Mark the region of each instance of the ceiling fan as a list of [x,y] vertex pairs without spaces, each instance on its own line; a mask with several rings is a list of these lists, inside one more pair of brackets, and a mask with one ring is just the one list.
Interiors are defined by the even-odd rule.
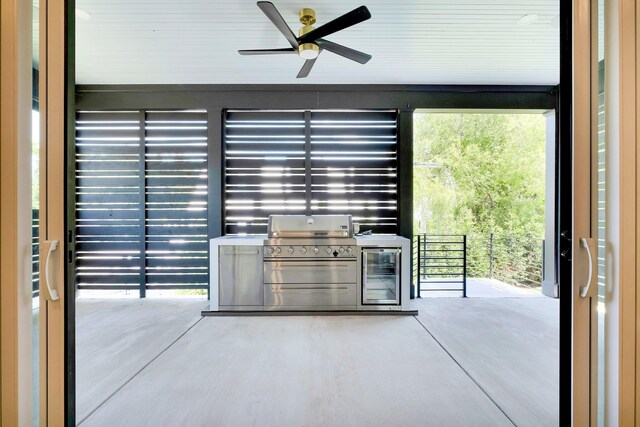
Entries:
[[370,55],[327,40],[323,37],[370,19],[371,15],[366,6],[361,6],[317,28],[312,27],[316,20],[316,14],[314,10],[306,8],[299,10],[300,21],[303,25],[299,32],[300,36],[296,37],[274,5],[267,1],[258,1],[257,5],[291,44],[290,48],[248,50],[239,50],[240,55],[299,54],[305,61],[296,78],[307,77],[322,50],[326,50],[364,65],[371,59]]

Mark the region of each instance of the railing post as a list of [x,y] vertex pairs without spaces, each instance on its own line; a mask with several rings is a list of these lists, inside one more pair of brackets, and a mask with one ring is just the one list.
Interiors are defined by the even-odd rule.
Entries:
[[417,298],[421,298],[421,290],[420,292],[421,286],[421,247],[420,243],[421,239],[421,235],[419,234],[418,233],[417,250],[417,272],[416,277],[417,285],[416,283]]
[[467,297],[467,234],[463,235],[463,298]]
[[492,279],[493,273],[493,257],[494,259],[493,250],[493,246],[494,234],[495,233],[491,232],[489,238],[489,278]]

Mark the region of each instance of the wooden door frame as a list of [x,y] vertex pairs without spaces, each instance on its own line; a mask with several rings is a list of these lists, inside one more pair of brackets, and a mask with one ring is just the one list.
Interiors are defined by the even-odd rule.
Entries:
[[590,0],[574,0],[573,35],[574,60],[573,105],[574,180],[573,285],[573,320],[572,425],[597,425],[597,403],[594,391],[599,387],[605,387],[605,423],[609,425],[634,426],[637,422],[637,409],[640,405],[640,397],[637,391],[640,381],[636,367],[640,360],[639,344],[637,279],[640,275],[640,265],[638,257],[640,209],[637,191],[640,187],[640,152],[637,148],[638,125],[640,118],[637,102],[640,97],[638,56],[640,11],[640,0],[610,0],[605,7],[606,28],[605,55],[607,65],[605,90],[607,141],[607,238],[607,285],[605,334],[605,384],[596,384],[595,361],[597,346],[590,342],[589,330],[595,325],[586,326],[593,317],[594,303],[590,307],[586,299],[581,300],[577,293],[584,279],[585,255],[579,247],[579,237],[594,235],[594,229],[590,215],[584,214],[592,211],[592,186],[589,155],[593,139],[594,99],[595,78],[591,73],[597,70],[597,57],[593,59],[591,45],[594,41],[589,27],[598,23],[593,15],[597,10]]
[[592,306],[590,298],[580,298],[580,289],[586,277],[587,255],[580,245],[580,237],[591,237],[591,60],[591,0],[573,0],[573,100],[572,104],[573,188],[573,224],[570,236],[571,244],[572,279],[569,297],[572,305],[572,401],[571,420],[573,426],[589,426],[591,417],[590,374],[591,365],[590,348],[590,323]]
[[638,193],[640,186],[640,150],[637,149],[638,127],[640,123],[640,110],[638,104],[640,97],[640,73],[638,47],[640,43],[640,0],[618,0],[616,37],[617,41],[614,78],[618,85],[618,99],[614,99],[618,112],[612,118],[618,130],[617,140],[611,141],[617,144],[619,152],[618,160],[619,205],[616,213],[619,237],[617,251],[619,255],[615,260],[618,279],[613,282],[614,290],[618,289],[616,318],[617,326],[617,341],[611,353],[617,365],[617,381],[612,384],[615,388],[611,393],[617,393],[617,407],[613,408],[617,414],[619,426],[634,426],[639,422],[637,410],[640,405],[638,390],[640,386],[640,377],[636,367],[640,361],[638,317],[638,300],[637,283],[640,276],[640,262],[638,248],[640,244],[640,231],[637,225],[640,220],[640,211]]
[[[69,259],[73,259],[72,244],[67,237],[67,175],[70,171],[67,162],[67,144],[74,136],[74,128],[67,125],[74,120],[74,65],[75,59],[73,55],[75,2],[71,0],[40,0],[40,44],[39,97],[41,131],[40,154],[40,226],[41,254],[50,247],[46,242],[56,240],[60,241],[59,248],[51,254],[52,276],[60,299],[53,302],[45,288],[40,294],[40,330],[47,332],[40,334],[41,357],[40,362],[41,395],[40,424],[44,426],[75,425],[74,401],[68,398],[68,390],[75,390],[75,380],[69,373],[73,374],[74,352],[68,350],[75,337],[68,335],[68,311],[74,308],[73,280],[69,278]],[[41,256],[41,271],[45,271],[44,261],[47,257]]]
[[0,425],[30,425],[32,418],[32,312],[31,257],[31,226],[26,223],[31,220],[31,132],[32,84],[31,78],[32,60],[31,36],[32,8],[31,3],[17,0],[0,0],[0,92],[1,96],[0,115],[0,201],[0,253],[1,257],[0,268],[0,376],[2,380],[0,391]]

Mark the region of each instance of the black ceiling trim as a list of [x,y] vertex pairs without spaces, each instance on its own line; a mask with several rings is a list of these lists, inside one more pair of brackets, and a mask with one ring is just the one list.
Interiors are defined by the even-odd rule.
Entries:
[[424,85],[209,85],[78,85],[76,89],[76,107],[80,110],[97,110],[127,108],[168,108],[281,109],[337,109],[342,108],[365,109],[416,109],[437,108],[502,109],[554,109],[557,101],[557,86]]

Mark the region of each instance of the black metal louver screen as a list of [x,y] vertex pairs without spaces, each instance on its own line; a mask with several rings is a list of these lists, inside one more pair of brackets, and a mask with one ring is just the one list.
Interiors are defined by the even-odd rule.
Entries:
[[140,280],[140,244],[141,226],[139,208],[140,179],[139,175],[140,127],[138,111],[120,112],[78,113],[76,123],[76,229],[77,279],[79,287],[137,288]]
[[206,288],[208,284],[207,182],[207,114],[203,111],[171,112],[150,112],[146,113],[146,136],[145,140],[146,160],[146,280],[148,289],[172,287],[177,288]]
[[148,289],[205,289],[208,281],[207,180],[207,118],[205,111],[146,111],[114,112],[78,112],[76,127],[76,218],[77,284],[79,289],[139,289],[142,297]]
[[227,111],[224,136],[225,168],[225,234],[257,234],[266,232],[267,217],[271,214],[329,214],[350,213],[363,230],[370,229],[377,233],[397,233],[397,112],[391,111]]
[[354,222],[359,222],[361,230],[370,229],[377,233],[397,233],[397,114],[393,112],[321,112],[311,112],[311,214],[352,214]]

